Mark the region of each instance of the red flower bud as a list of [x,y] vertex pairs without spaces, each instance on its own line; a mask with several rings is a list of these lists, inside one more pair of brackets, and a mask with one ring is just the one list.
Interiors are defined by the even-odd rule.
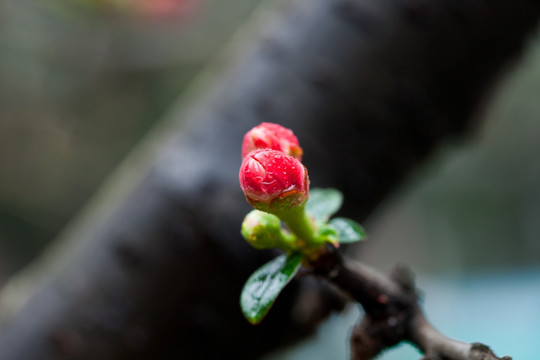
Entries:
[[307,201],[309,194],[309,181],[306,168],[297,160],[291,156],[279,151],[268,149],[261,149],[249,153],[244,159],[240,169],[239,176],[240,184],[248,202],[257,209],[276,214],[288,209],[302,205]]
[[302,149],[299,145],[298,139],[290,129],[285,128],[280,125],[272,123],[262,123],[255,127],[245,134],[242,146],[242,159],[250,152],[257,149],[271,149],[283,152],[301,161],[301,158],[303,153]]

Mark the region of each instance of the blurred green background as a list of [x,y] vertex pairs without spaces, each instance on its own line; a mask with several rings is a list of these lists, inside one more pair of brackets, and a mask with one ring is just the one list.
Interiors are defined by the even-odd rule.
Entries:
[[41,2],[22,0],[0,0],[0,283],[34,257],[70,220],[129,151],[162,116],[206,63],[217,53],[256,6],[259,1],[247,0],[210,1],[202,0],[155,0],[156,9],[148,10],[148,0],[127,1],[111,0],[52,0]]
[[[256,7],[259,0],[174,0],[150,1],[94,0],[60,1],[0,0],[0,285],[37,255],[73,217],[133,147],[163,115],[211,58],[218,52]],[[493,90],[488,102],[477,112],[478,127],[471,137],[448,143],[367,221],[371,241],[351,249],[362,259],[380,269],[388,270],[396,263],[408,263],[419,275],[421,288],[425,290],[427,311],[439,326],[453,336],[491,344],[497,350],[525,359],[540,358],[540,347],[526,337],[504,336],[510,334],[540,334],[540,316],[536,300],[540,295],[540,120],[540,40],[530,39],[525,55],[504,76]],[[326,349],[339,349],[344,359],[348,347],[346,336],[357,314],[353,311],[347,315],[337,316],[324,326],[316,342]],[[312,342],[307,348],[319,355],[300,350],[287,354],[292,358],[328,359]],[[388,359],[416,359],[419,355],[405,351],[396,355],[389,352]],[[320,338],[335,339],[328,344]],[[514,312],[506,312],[510,302]]]

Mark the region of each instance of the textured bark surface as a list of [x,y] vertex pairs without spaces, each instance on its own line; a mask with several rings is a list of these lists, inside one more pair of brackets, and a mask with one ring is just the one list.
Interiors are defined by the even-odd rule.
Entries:
[[510,356],[499,357],[494,354],[488,346],[480,343],[469,343],[452,339],[439,332],[426,319],[419,304],[419,294],[414,281],[414,276],[408,268],[402,266],[394,268],[390,276],[385,276],[367,266],[342,258],[337,250],[328,244],[325,253],[311,264],[314,274],[318,275],[335,284],[349,295],[353,300],[362,305],[365,315],[354,328],[351,335],[351,360],[370,360],[375,358],[384,351],[397,345],[402,342],[408,342],[417,348],[423,355],[421,360],[512,360]]
[[[173,126],[154,151],[157,155],[150,165],[131,170],[130,181],[136,185],[113,195],[100,206],[97,214],[89,215],[66,235],[68,242],[79,244],[43,285],[35,289],[29,301],[0,331],[0,359],[5,360],[93,359],[203,359],[226,358],[250,359],[309,333],[328,308],[340,308],[342,300],[312,281],[298,282],[281,296],[270,316],[258,327],[250,327],[239,312],[238,297],[244,281],[270,254],[257,253],[244,244],[239,235],[239,223],[249,209],[238,186],[237,173],[240,163],[240,146],[243,132],[263,121],[276,122],[294,129],[305,151],[304,159],[314,186],[335,186],[346,193],[346,214],[361,221],[442,140],[467,129],[472,113],[496,76],[520,50],[527,35],[535,28],[540,6],[537,1],[409,0],[294,0],[282,8],[282,14],[264,28],[263,36],[241,46],[242,55],[192,112],[178,114],[182,127]],[[299,289],[303,295],[308,310],[293,304]]]

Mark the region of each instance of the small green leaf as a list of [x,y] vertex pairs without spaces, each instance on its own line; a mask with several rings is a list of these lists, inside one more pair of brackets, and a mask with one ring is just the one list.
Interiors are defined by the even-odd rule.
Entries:
[[242,291],[240,299],[240,303],[242,311],[247,320],[254,325],[260,323],[268,312],[277,297],[281,291],[293,277],[299,268],[302,258],[301,253],[294,253],[289,255],[281,255],[272,260],[254,272],[247,281]]
[[366,233],[363,227],[358,223],[350,219],[344,218],[335,218],[330,221],[330,224],[334,225],[338,229],[339,235],[339,243],[351,243],[366,239]]
[[341,192],[336,189],[330,188],[324,189],[316,188],[311,190],[310,191],[310,195],[306,205],[306,212],[317,221],[326,222],[330,217],[332,215],[338,211],[342,204],[343,200],[343,196]]
[[329,242],[334,244],[338,244],[339,242],[340,234],[337,228],[331,224],[327,223],[323,223],[318,229],[317,233],[317,237],[320,242],[322,243]]

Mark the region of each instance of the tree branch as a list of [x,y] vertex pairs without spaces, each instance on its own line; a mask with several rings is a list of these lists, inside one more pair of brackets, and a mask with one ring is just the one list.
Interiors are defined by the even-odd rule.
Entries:
[[425,355],[423,360],[438,360],[442,359],[457,360],[511,360],[512,358],[508,356],[498,357],[492,352],[488,346],[480,343],[467,343],[451,339],[438,332],[425,318],[422,312],[419,309],[413,318],[411,326],[412,332],[410,341],[418,347]]
[[[135,152],[91,206],[64,233],[57,243],[28,270],[11,281],[1,294],[0,360],[53,360],[69,357],[85,360],[220,358],[253,359],[311,333],[328,312],[344,305],[329,290],[305,281],[292,284],[280,297],[269,318],[255,329],[247,324],[238,308],[238,295],[249,274],[267,260],[270,254],[251,250],[240,238],[239,226],[248,209],[238,185],[242,133],[261,122],[269,120],[293,129],[301,140],[312,183],[322,187],[331,186],[342,190],[348,200],[343,213],[361,221],[446,139],[469,130],[474,112],[497,76],[518,55],[526,38],[535,28],[540,11],[540,3],[535,0],[377,0],[290,0],[276,13],[245,28],[226,63],[204,77],[213,83],[198,87],[179,110]],[[290,311],[298,295],[307,292],[313,295],[305,304],[319,304],[300,316]]]
[[351,360],[371,360],[381,352],[403,341],[408,341],[417,347],[424,355],[423,360],[511,360],[511,357],[498,357],[485,345],[478,343],[467,343],[451,339],[438,332],[426,319],[418,303],[418,298],[412,274],[407,268],[397,267],[389,277],[383,275],[368,267],[343,258],[333,246],[327,246],[327,252],[312,265],[315,274],[322,276],[330,281],[346,292],[356,301],[362,305],[365,311],[365,315],[353,331],[351,339]]

